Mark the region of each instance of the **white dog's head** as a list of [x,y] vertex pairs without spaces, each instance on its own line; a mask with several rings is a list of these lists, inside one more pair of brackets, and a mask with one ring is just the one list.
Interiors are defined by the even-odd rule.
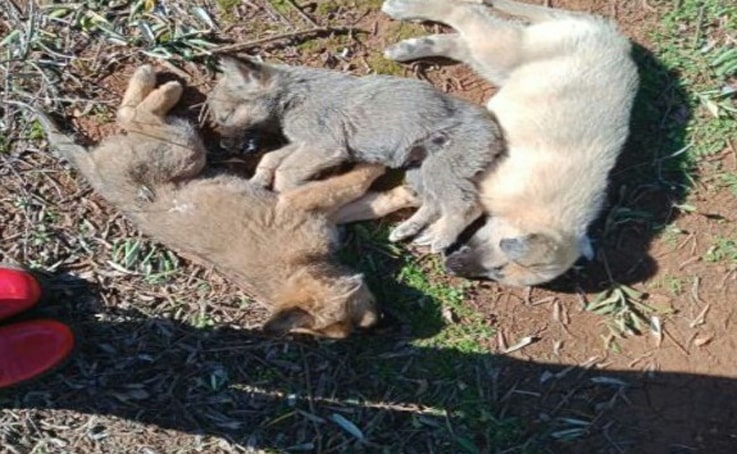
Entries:
[[576,236],[544,228],[523,230],[502,218],[488,217],[485,224],[467,241],[445,258],[445,266],[448,272],[459,276],[491,279],[506,285],[517,286],[531,286],[548,282],[563,274],[582,256],[592,259],[593,253],[588,236]]

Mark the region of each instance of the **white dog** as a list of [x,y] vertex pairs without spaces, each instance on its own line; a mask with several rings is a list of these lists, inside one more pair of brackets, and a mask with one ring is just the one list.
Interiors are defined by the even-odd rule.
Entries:
[[[638,84],[637,69],[630,55],[631,45],[611,21],[587,14],[553,9],[506,0],[386,0],[381,10],[397,19],[442,22],[452,27],[458,32],[404,40],[386,50],[387,57],[401,62],[432,56],[441,56],[467,63],[500,89],[486,106],[498,119],[506,138],[509,154],[488,171],[480,184],[482,202],[488,215],[485,225],[465,244],[445,258],[448,272],[470,277],[486,277],[511,285],[529,286],[550,281],[568,270],[581,255],[592,258],[592,249],[586,233],[588,225],[597,217],[605,199],[608,176],[628,136],[630,113]],[[517,17],[513,19],[499,18],[498,13]]]

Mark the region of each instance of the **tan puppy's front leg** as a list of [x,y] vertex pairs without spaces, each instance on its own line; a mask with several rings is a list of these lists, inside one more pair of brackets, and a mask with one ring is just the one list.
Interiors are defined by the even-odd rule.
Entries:
[[370,192],[359,199],[344,206],[337,211],[333,216],[333,221],[338,224],[342,224],[360,221],[378,219],[401,209],[417,207],[422,203],[414,192],[406,186],[402,185],[387,191],[381,192]]
[[279,197],[278,208],[282,210],[320,210],[332,213],[349,203],[364,195],[374,180],[385,172],[385,166],[374,164],[358,164],[354,169],[346,173],[320,181],[311,182],[290,191],[283,192]]

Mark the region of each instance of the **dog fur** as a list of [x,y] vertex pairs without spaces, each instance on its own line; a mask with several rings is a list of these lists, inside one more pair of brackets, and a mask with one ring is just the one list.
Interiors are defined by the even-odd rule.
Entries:
[[373,210],[383,216],[386,203],[403,196],[400,192],[379,195],[352,207],[347,204],[361,197],[376,178],[384,173],[384,167],[376,164],[361,164],[344,174],[277,194],[236,176],[206,171],[206,150],[197,132],[186,120],[165,116],[181,97],[182,87],[178,82],[169,82],[156,88],[156,74],[150,66],[142,66],[133,74],[118,113],[118,122],[128,133],[108,137],[90,153],[60,132],[48,117],[39,112],[39,118],[47,131],[50,144],[73,163],[99,193],[128,217],[145,233],[196,262],[212,265],[269,306],[274,316],[265,324],[266,331],[278,334],[294,331],[336,338],[345,337],[355,328],[373,325],[378,316],[374,298],[361,275],[337,263],[331,256],[337,241],[335,222],[364,217]]
[[[428,20],[449,25],[457,32],[404,40],[385,50],[387,57],[401,62],[438,55],[467,63],[499,89],[486,105],[500,122],[507,144],[507,155],[480,180],[480,199],[488,216],[486,223],[468,242],[447,256],[445,264],[449,272],[465,276],[490,278],[509,285],[528,286],[550,281],[568,270],[581,255],[593,257],[586,227],[599,215],[605,199],[608,176],[627,138],[630,114],[638,83],[637,69],[630,55],[631,45],[611,21],[588,14],[554,9],[505,0],[468,0],[386,0],[381,9],[394,18],[404,20]],[[515,19],[502,18],[496,12]]]
[[251,181],[267,187],[273,183],[276,191],[287,190],[302,184],[321,172],[343,162],[365,162],[382,164],[394,168],[414,167],[407,172],[407,183],[420,197],[421,205],[414,215],[391,232],[390,240],[397,241],[422,233],[414,242],[421,244],[430,244],[433,251],[440,251],[451,245],[465,228],[482,213],[477,194],[476,179],[486,171],[503,149],[500,131],[492,116],[481,107],[443,93],[422,81],[386,76],[355,77],[341,72],[313,68],[260,63],[246,58],[226,58],[221,61],[222,74],[209,97],[208,103],[213,118],[224,136],[230,138],[244,137],[249,129],[278,126],[290,142],[287,146],[265,155]]

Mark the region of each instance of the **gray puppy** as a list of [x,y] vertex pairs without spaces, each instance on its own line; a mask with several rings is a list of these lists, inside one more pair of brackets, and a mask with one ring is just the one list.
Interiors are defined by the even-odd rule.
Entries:
[[391,232],[389,240],[396,241],[423,233],[415,242],[430,245],[434,252],[448,248],[469,224],[481,214],[475,180],[485,173],[503,149],[500,130],[493,116],[481,107],[441,92],[424,81],[386,76],[357,77],[334,71],[304,67],[266,64],[243,58],[222,58],[222,74],[208,99],[210,111],[223,136],[227,138],[244,138],[248,130],[279,127],[289,141],[288,145],[264,156],[251,181],[281,192],[302,184],[327,169],[345,162],[361,162],[382,164],[394,168],[408,168],[407,183],[420,195],[421,205],[414,215]]

